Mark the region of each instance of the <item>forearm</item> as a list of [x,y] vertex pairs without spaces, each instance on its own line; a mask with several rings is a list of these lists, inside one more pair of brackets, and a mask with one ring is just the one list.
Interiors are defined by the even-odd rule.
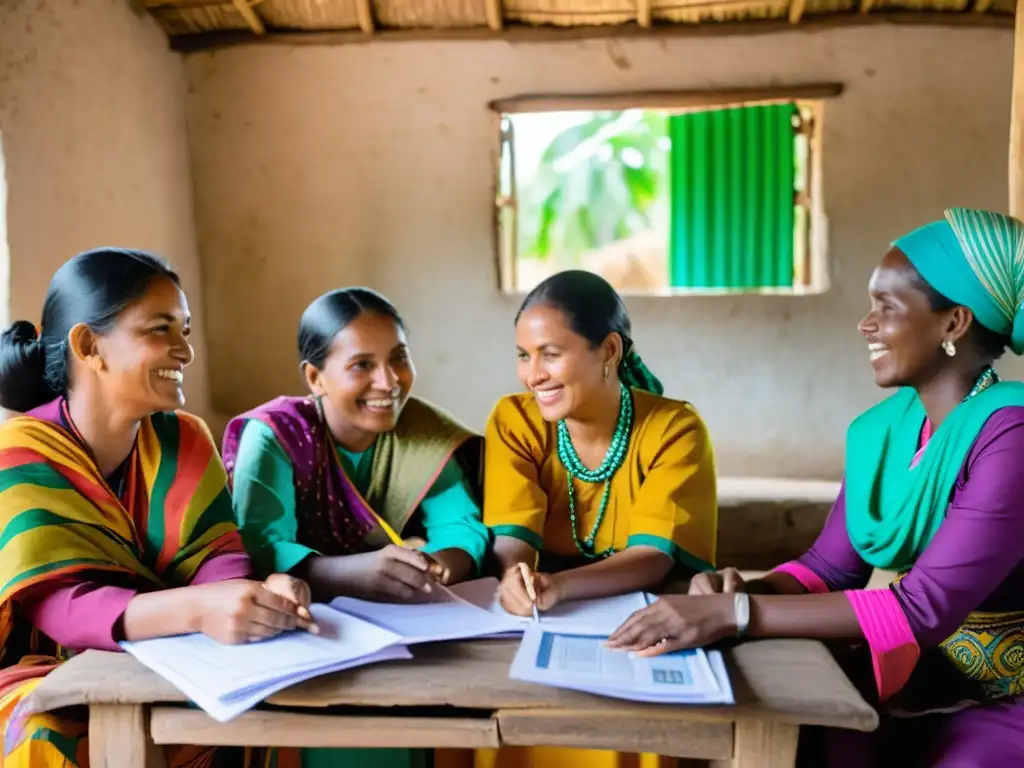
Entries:
[[127,605],[122,616],[123,638],[128,641],[134,641],[192,633],[197,631],[198,622],[193,597],[198,587],[183,587],[138,594],[132,598]]
[[494,553],[499,563],[502,573],[522,562],[526,563],[531,569],[535,567],[538,553],[532,546],[522,540],[507,536],[495,536]]
[[328,602],[336,597],[350,594],[351,581],[349,556],[333,556],[311,555],[300,562],[290,573],[296,577],[305,580],[309,585],[314,601]]
[[571,600],[601,597],[639,590],[651,589],[662,583],[672,568],[673,562],[669,556],[653,548],[643,547],[632,547],[617,553],[606,559],[556,574],[552,576],[558,585],[561,600]]
[[773,571],[760,578],[751,580],[745,583],[744,591],[752,595],[802,595],[807,594],[807,589],[793,576],[788,573]]
[[751,612],[747,636],[757,638],[811,638],[825,640],[864,640],[864,634],[848,598],[843,592],[820,594],[755,594],[750,597]]
[[454,584],[464,581],[474,574],[476,570],[476,564],[471,556],[462,549],[454,548],[446,548],[433,553],[430,556],[448,571],[448,584]]

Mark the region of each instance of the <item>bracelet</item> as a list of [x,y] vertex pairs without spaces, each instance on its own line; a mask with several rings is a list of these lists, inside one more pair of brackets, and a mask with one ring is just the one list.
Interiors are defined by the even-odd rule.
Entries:
[[734,604],[736,627],[737,627],[736,636],[741,638],[745,637],[749,626],[750,618],[750,600],[749,595],[745,592],[736,592],[734,595]]

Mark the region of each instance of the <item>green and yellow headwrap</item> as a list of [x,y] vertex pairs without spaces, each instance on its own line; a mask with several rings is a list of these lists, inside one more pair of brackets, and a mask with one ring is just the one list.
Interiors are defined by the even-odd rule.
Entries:
[[892,243],[905,254],[927,283],[950,300],[971,309],[978,321],[985,327],[1010,339],[1012,351],[1020,356],[1024,350],[1024,223],[1012,217],[987,211],[953,207],[945,212],[945,219],[924,226]]

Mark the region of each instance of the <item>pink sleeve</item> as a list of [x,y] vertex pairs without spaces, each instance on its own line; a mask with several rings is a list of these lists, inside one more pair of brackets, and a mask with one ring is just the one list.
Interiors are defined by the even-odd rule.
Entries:
[[249,556],[244,552],[230,552],[217,555],[208,559],[202,564],[193,577],[190,584],[195,585],[207,584],[234,579],[247,578],[252,578],[252,569]]
[[797,561],[790,561],[774,568],[773,572],[786,573],[794,578],[810,593],[826,593],[830,591],[828,586],[816,573],[806,566]]
[[920,647],[897,597],[889,588],[866,590],[851,590],[844,593],[849,600],[870,649],[877,690],[882,703],[900,690],[907,682],[920,656]]
[[58,588],[29,602],[24,605],[29,619],[34,626],[63,647],[75,650],[92,649],[114,651],[120,650],[116,630],[128,602],[137,594],[136,590],[88,581],[83,581]]
[[[93,581],[82,581],[39,593],[25,601],[24,608],[33,625],[60,645],[76,651],[90,649],[114,651],[120,650],[118,643],[121,639],[119,622],[130,600],[138,594],[137,590],[108,585]],[[215,556],[202,564],[190,584],[197,585],[251,576],[250,560],[244,552],[232,552]]]

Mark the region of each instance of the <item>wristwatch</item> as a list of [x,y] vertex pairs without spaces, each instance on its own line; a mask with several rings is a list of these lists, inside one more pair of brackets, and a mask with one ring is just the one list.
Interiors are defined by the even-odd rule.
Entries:
[[734,605],[736,628],[736,636],[742,638],[746,636],[750,620],[750,600],[749,595],[745,592],[736,592],[734,595]]

